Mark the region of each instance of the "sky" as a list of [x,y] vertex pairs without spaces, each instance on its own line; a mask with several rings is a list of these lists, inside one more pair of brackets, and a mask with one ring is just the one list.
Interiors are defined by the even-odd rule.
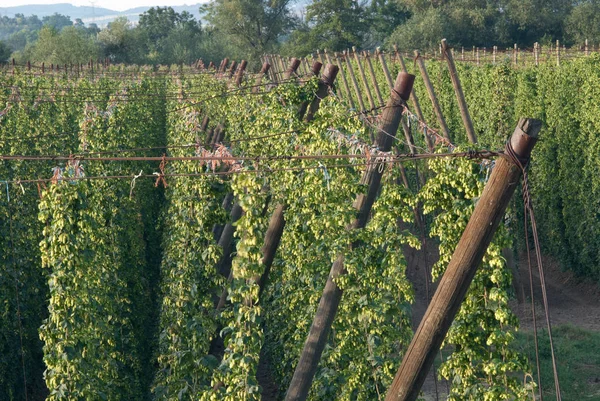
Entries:
[[[150,7],[155,6],[174,6],[186,4],[185,0],[91,0],[94,1],[94,6],[106,8],[119,11],[123,11],[132,8],[142,6],[146,6]],[[24,5],[70,3],[76,6],[91,6],[92,4],[87,0],[0,0],[0,7],[7,7]],[[186,3],[189,4],[194,4],[204,2],[201,0],[193,0]]]

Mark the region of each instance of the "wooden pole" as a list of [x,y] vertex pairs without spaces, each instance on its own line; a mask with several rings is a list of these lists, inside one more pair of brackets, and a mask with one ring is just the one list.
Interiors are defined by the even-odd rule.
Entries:
[[[386,396],[385,401],[412,401],[417,399],[420,389],[453,320],[459,309],[479,265],[516,188],[522,171],[513,163],[505,158],[499,157],[490,177],[444,274],[440,281],[434,296],[410,344]],[[541,127],[541,121],[530,119],[521,119],[510,141],[513,150],[523,162],[527,162]]]
[[[266,285],[272,264],[284,230],[285,224],[285,218],[284,213],[286,208],[285,204],[278,204],[275,209],[270,219],[264,242],[262,249],[263,256],[262,261],[264,268],[262,276],[256,279],[259,286],[259,299]],[[328,95],[330,87],[333,83],[339,70],[338,66],[329,63],[325,68],[320,81],[316,95],[305,118],[306,121],[311,121],[314,117],[320,105],[320,101]],[[313,63],[313,73],[322,66],[320,62]]]
[[417,50],[415,52],[416,61],[423,79],[435,113],[443,135],[450,143],[452,142],[448,128],[443,115],[432,84],[427,73],[425,65],[421,56]]
[[329,54],[326,48],[325,50],[324,48],[323,52],[325,56],[326,62],[328,64],[333,64]]
[[[417,96],[414,87],[411,92],[411,97],[410,97],[412,105],[418,118],[422,123],[426,123],[424,116],[421,109],[418,97]],[[424,138],[429,150],[433,152],[434,146],[426,130],[424,132]],[[403,55],[399,55],[398,59],[403,72],[407,73],[406,65],[402,56]],[[391,77],[389,77],[389,71],[386,77],[389,83],[392,88],[391,81]],[[384,71],[387,71],[387,65],[386,67],[384,58],[382,64],[385,66]]]
[[442,39],[441,44],[442,50],[446,58],[452,82],[459,107],[464,126],[470,143],[476,143],[477,141],[476,135],[465,98],[460,80],[457,72],[452,53],[447,43],[446,39]]
[[370,57],[370,52],[366,51],[364,55],[369,72],[372,84],[378,100],[379,105],[383,105],[385,104],[383,99],[381,93],[376,77],[375,73]]
[[364,113],[366,109],[364,103],[358,84],[355,77],[354,72],[352,65],[350,61],[350,55],[349,51],[345,51],[344,54],[348,72],[350,76],[352,82],[357,98],[361,113]]
[[324,64],[326,63],[319,49],[317,49],[316,54],[317,52],[317,56],[319,63],[320,61],[322,65],[326,65]]
[[[306,400],[322,353],[327,342],[328,336],[340,302],[343,292],[335,283],[336,278],[346,273],[344,266],[344,254],[339,254],[332,267],[301,355],[286,395],[285,401],[301,401]],[[376,144],[380,151],[389,151],[395,134],[399,126],[403,107],[397,107],[409,98],[415,76],[400,72],[396,80],[394,87],[380,121],[380,127]],[[379,170],[381,165],[377,163],[369,167],[360,182],[368,187],[368,192],[357,196],[354,205],[357,210],[357,216],[350,228],[355,229],[364,228],[377,194],[379,190],[382,174]]]
[[588,56],[589,56],[589,50],[588,43],[588,39],[585,39],[585,55]]
[[290,64],[284,75],[284,80],[288,80],[292,78],[300,65],[300,60],[296,58],[292,58],[290,61]]
[[560,43],[558,39],[556,42],[556,62],[557,66],[560,66]]
[[243,59],[238,69],[236,79],[236,86],[241,86],[243,78],[244,72],[247,66],[247,61]]
[[352,48],[354,55],[355,60],[357,64],[360,76],[361,79],[368,98],[371,109],[375,109],[376,105],[375,104],[374,99],[370,90],[366,77],[362,64],[360,60],[359,54],[356,49],[357,48],[353,46]]
[[337,52],[335,52],[334,55],[337,64],[340,68],[340,69],[339,73],[342,78],[343,89],[352,109],[356,109],[355,105],[346,77],[344,70],[342,67],[342,63]]
[[480,66],[480,56],[479,47],[477,47],[476,52],[476,65]]
[[259,73],[256,78],[254,86],[252,89],[252,92],[255,93],[259,92],[259,89],[263,79],[268,73],[270,69],[271,65],[267,62],[265,61],[263,64],[261,69]]
[[321,100],[327,96],[339,71],[339,67],[335,65],[331,64],[326,64],[325,70],[319,83],[317,93],[315,97],[311,103],[304,120],[308,122],[313,120],[316,113],[318,111]]

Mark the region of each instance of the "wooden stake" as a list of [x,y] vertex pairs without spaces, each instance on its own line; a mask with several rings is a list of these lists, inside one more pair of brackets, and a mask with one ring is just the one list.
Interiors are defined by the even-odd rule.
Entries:
[[[410,97],[412,105],[418,118],[421,122],[425,124],[426,122],[420,106],[420,103],[415,90],[414,87],[411,92],[411,97]],[[426,130],[424,130],[424,138],[429,150],[432,151],[434,150],[434,145],[431,140]],[[399,55],[398,59],[403,72],[407,73],[406,65],[402,56],[403,55]],[[388,82],[390,82],[390,88],[391,86],[391,79],[388,72]],[[387,66],[386,66],[384,71],[387,70]],[[385,64],[385,60],[383,60],[383,64]]]
[[[421,387],[452,322],[457,313],[486,250],[504,214],[510,200],[517,186],[521,173],[521,169],[507,159],[499,157],[490,177],[444,274],[440,281],[434,296],[405,354],[402,362],[386,395],[385,401],[412,401],[417,399]],[[527,162],[541,127],[541,121],[530,119],[521,119],[511,139],[512,148],[520,159]]]
[[558,39],[556,42],[556,62],[557,66],[560,66],[560,43]]
[[326,62],[328,64],[333,64],[329,54],[327,50],[328,49],[324,49],[323,51],[325,56]]
[[263,64],[261,69],[259,73],[256,78],[254,87],[252,88],[252,92],[255,93],[259,92],[259,89],[263,79],[268,73],[271,67],[269,63],[265,61]]
[[468,109],[462,88],[462,87],[456,68],[452,54],[448,45],[446,39],[442,39],[441,44],[442,49],[447,61],[451,79],[461,114],[462,119],[465,127],[469,142],[473,144],[477,142],[476,134],[474,130],[472,121]]
[[585,55],[588,56],[589,56],[588,40],[589,39],[585,39]]
[[516,67],[518,63],[517,49],[517,45],[515,42],[513,50],[513,66]]
[[[306,400],[323,350],[326,344],[332,323],[335,317],[343,292],[335,283],[336,278],[346,273],[344,266],[344,255],[340,254],[333,264],[305,344],[286,395],[285,401],[301,401]],[[380,151],[389,151],[395,134],[399,126],[403,107],[397,107],[409,98],[415,76],[400,72],[397,78],[389,100],[382,114],[379,133],[377,139],[377,146]],[[382,165],[378,163],[371,166],[365,173],[361,182],[369,187],[367,194],[360,194],[356,199],[354,205],[358,212],[355,220],[351,226],[352,229],[364,228],[371,210],[372,205],[379,190],[382,174],[379,170]]]
[[356,109],[348,83],[346,77],[342,64],[342,63],[337,52],[334,53],[335,59],[337,64],[340,68],[339,74],[341,75],[342,79],[343,87],[345,94],[346,97],[352,109]]
[[300,60],[296,58],[292,58],[290,61],[290,64],[284,75],[284,80],[289,80],[293,77],[297,70],[300,65]]
[[[263,274],[257,280],[259,287],[259,300],[267,282],[271,267],[285,227],[284,213],[286,208],[285,204],[278,204],[275,209],[270,219],[264,242],[262,249],[263,256],[262,261],[264,268]],[[311,122],[319,107],[320,101],[328,95],[330,86],[334,82],[339,69],[337,65],[328,64],[323,73],[316,96],[310,106],[309,112],[304,119]],[[322,65],[316,61],[313,67],[313,72]]]
[[358,84],[355,77],[354,72],[352,65],[350,61],[350,55],[348,50],[344,52],[345,59],[347,66],[347,70],[349,74],[356,94],[361,113],[364,113],[366,109],[364,103]]
[[241,86],[243,78],[244,72],[247,66],[247,62],[246,60],[242,60],[242,61],[239,68],[238,69],[236,79],[236,86]]
[[356,61],[360,76],[361,79],[368,98],[371,109],[375,109],[376,106],[372,95],[363,69],[362,64],[360,60],[358,52],[356,51],[356,47],[353,46],[352,48],[354,55],[355,61]]
[[430,80],[423,60],[418,51],[415,51],[416,61],[428,92],[436,117],[442,131],[443,136],[451,143],[452,141],[450,135],[449,130],[446,123],[440,106],[438,101],[432,84]]
[[534,53],[535,65],[538,66],[539,66],[539,57],[540,49],[539,44],[537,41],[534,45]]
[[380,91],[374,70],[370,57],[370,55],[369,51],[365,51],[364,56],[369,72],[372,84],[376,94],[378,100],[378,104],[382,106],[385,104]]
[[493,46],[493,64],[496,64],[497,50],[497,46]]
[[315,97],[311,103],[309,108],[305,117],[305,121],[309,122],[313,120],[316,113],[318,111],[321,100],[327,96],[331,87],[332,87],[336,77],[339,71],[339,67],[335,65],[331,64],[326,64],[325,70],[319,83],[317,93]]

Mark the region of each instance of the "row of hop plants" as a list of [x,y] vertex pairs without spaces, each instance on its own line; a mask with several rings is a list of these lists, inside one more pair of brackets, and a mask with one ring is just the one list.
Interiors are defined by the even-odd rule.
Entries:
[[[270,359],[281,397],[289,383],[333,260],[342,252],[348,273],[338,284],[346,292],[311,390],[310,399],[383,399],[411,336],[410,310],[413,294],[405,273],[404,246],[419,247],[419,240],[397,221],[411,222],[413,209],[421,202],[432,216],[431,235],[439,237],[442,257],[435,274],[440,275],[485,183],[485,171],[471,161],[430,163],[430,181],[420,190],[397,186],[398,168],[388,168],[369,225],[363,230],[346,230],[356,214],[351,201],[366,189],[359,183],[364,167],[361,161],[316,160],[288,161],[261,162],[260,156],[344,154],[356,152],[356,142],[369,143],[370,131],[335,95],[325,99],[314,121],[304,122],[299,114],[302,104],[315,99],[316,79],[280,85],[253,95],[249,84],[230,97],[228,84],[207,75],[182,72],[177,76],[128,79],[110,77],[61,81],[59,77],[42,78],[35,87],[26,75],[18,85],[38,96],[43,87],[67,86],[89,97],[88,102],[68,102],[66,97],[30,105],[16,101],[0,123],[6,131],[26,121],[21,138],[44,131],[44,125],[66,127],[67,143],[59,143],[53,136],[36,151],[40,153],[74,154],[171,145],[166,154],[180,156],[199,154],[205,133],[200,128],[204,116],[225,127],[232,154],[259,158],[239,166],[218,166],[192,162],[171,162],[163,170],[176,176],[157,181],[164,189],[155,189],[151,181],[81,180],[82,175],[130,175],[135,170],[156,171],[158,164],[70,162],[54,172],[68,179],[28,193],[34,218],[6,228],[9,233],[31,231],[30,248],[18,247],[22,253],[40,246],[37,255],[29,252],[31,277],[3,277],[3,287],[42,292],[34,306],[40,311],[38,321],[22,318],[23,325],[6,325],[9,353],[4,366],[30,358],[31,377],[44,377],[51,400],[72,398],[249,400],[261,398],[256,375],[261,358]],[[447,341],[456,349],[440,372],[453,382],[452,395],[457,399],[499,399],[504,393],[523,399],[525,389],[513,377],[529,367],[510,347],[516,322],[507,307],[510,277],[497,250],[510,242],[502,229],[485,257],[484,267]],[[223,255],[213,232],[231,219],[220,204],[229,193],[245,212],[235,225],[236,252],[231,262],[232,280],[220,275],[216,266]],[[285,206],[286,228],[267,284],[261,293],[257,281],[263,270],[261,248],[270,215],[280,204]],[[15,171],[17,164],[3,164],[10,179],[50,175],[50,163],[36,171]],[[0,382],[9,399],[20,399],[19,372]],[[6,321],[22,311],[8,291]],[[217,310],[215,302],[225,287],[229,295],[225,309]],[[51,107],[36,126],[33,112],[39,107]],[[217,169],[237,169],[231,176],[206,174]],[[35,140],[24,148],[4,151],[31,154]],[[17,339],[35,342],[22,353]],[[23,271],[14,268],[14,259],[6,258],[7,272]],[[13,210],[13,197],[2,209],[7,217]],[[412,185],[418,182],[412,166],[407,166]],[[220,337],[225,351],[210,348]],[[8,186],[11,195],[21,189],[14,183]],[[3,92],[7,105],[15,94]],[[3,239],[3,250],[13,245]]]

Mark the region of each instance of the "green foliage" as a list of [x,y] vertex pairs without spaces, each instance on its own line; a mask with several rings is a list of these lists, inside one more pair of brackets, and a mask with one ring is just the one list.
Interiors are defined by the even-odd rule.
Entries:
[[12,50],[10,46],[5,42],[4,41],[0,41],[0,63],[4,63],[8,61],[12,52]]
[[70,26],[59,31],[52,27],[44,26],[39,33],[38,40],[34,43],[29,45],[21,52],[15,54],[15,58],[21,63],[32,62],[61,65],[68,64],[76,64],[89,62],[90,59],[97,59],[100,53],[98,46],[94,39],[83,29]]
[[[560,68],[550,63],[538,66],[529,65],[514,69],[507,63],[476,65],[458,63],[457,67],[479,142],[482,146],[499,149],[512,132],[519,117],[525,116],[541,119],[543,123],[542,138],[532,154],[530,179],[531,191],[541,237],[545,250],[560,259],[564,267],[594,280],[600,280],[599,260],[600,254],[595,241],[589,241],[599,235],[596,195],[598,186],[595,172],[598,159],[595,116],[598,111],[596,86],[599,78],[595,70],[600,58],[595,55],[585,58],[562,62]],[[466,143],[466,137],[445,62],[429,61],[427,67],[455,143]],[[422,100],[421,105],[427,121],[433,126],[437,125],[430,102]],[[414,86],[419,99],[428,99],[423,83],[418,80]],[[521,222],[512,222],[514,229],[523,230]],[[518,209],[510,212],[514,216],[522,216]]]
[[290,0],[275,0],[271,1],[259,0],[215,0],[201,8],[206,14],[206,18],[216,31],[224,34],[247,59],[257,61],[261,55],[272,50],[277,44],[282,36],[289,32],[293,22],[293,18],[289,8]]

